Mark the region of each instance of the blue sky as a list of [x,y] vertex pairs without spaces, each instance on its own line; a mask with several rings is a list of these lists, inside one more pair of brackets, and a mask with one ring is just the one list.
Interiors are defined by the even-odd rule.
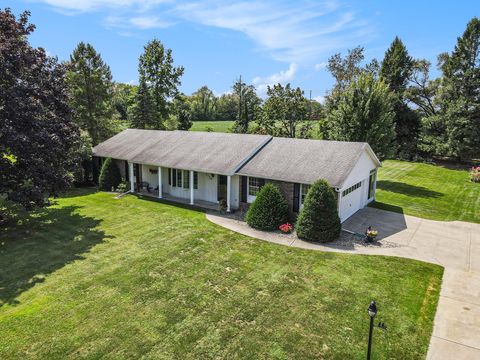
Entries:
[[314,1],[252,0],[235,1],[221,0],[199,1],[141,0],[3,0],[1,7],[9,7],[17,14],[28,9],[32,12],[31,21],[38,27],[31,39],[32,45],[43,47],[51,54],[65,61],[79,41],[89,42],[99,51],[112,70],[114,80],[124,82],[136,82],[138,57],[147,41],[155,37],[172,49],[175,62],[185,67],[181,90],[188,94],[205,84],[218,94],[228,92],[234,80],[240,75],[249,83],[253,83],[263,95],[267,85],[279,82],[301,87],[308,96],[310,89],[314,98],[321,99],[334,83],[324,64],[332,54],[360,45],[365,47],[367,59],[376,58],[381,60],[386,49],[396,35],[401,37],[413,57],[429,59],[435,65],[438,53],[452,50],[458,37],[464,30],[467,22],[474,16],[480,16],[480,1],[440,1],[405,0],[401,1],[341,0]]

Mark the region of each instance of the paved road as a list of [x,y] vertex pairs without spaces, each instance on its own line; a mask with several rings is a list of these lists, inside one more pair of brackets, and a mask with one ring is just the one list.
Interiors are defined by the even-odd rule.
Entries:
[[395,246],[374,247],[354,246],[348,248],[336,245],[320,245],[308,243],[291,236],[257,231],[248,227],[245,223],[229,218],[208,214],[207,218],[214,223],[243,234],[280,244],[315,250],[405,257],[443,265],[445,271],[427,359],[441,360],[446,359],[467,360],[480,359],[480,224],[455,221],[451,222],[434,221],[371,208],[365,208],[354,215],[343,224],[343,228],[361,233],[371,224],[380,231],[379,239],[383,243],[389,243]]

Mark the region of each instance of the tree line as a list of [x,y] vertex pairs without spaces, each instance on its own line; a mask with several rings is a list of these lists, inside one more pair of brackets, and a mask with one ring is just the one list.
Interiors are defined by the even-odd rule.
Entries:
[[279,84],[268,86],[266,99],[261,99],[253,85],[245,83],[241,78],[234,81],[228,93],[217,96],[205,85],[189,96],[179,91],[184,68],[174,64],[172,52],[157,39],[148,41],[138,59],[138,86],[114,82],[109,67],[91,44],[80,42],[67,61],[61,62],[47,55],[44,49],[31,47],[28,38],[36,27],[28,22],[30,13],[26,12],[17,17],[8,9],[0,11],[0,197],[30,207],[45,204],[49,197],[66,189],[73,182],[84,183],[92,180],[91,148],[126,127],[169,130],[177,129],[188,130],[194,120],[235,120],[232,131],[239,133],[251,132],[279,136],[351,141],[367,141],[382,159],[393,157],[414,160],[436,157],[445,157],[458,161],[467,161],[480,158],[480,22],[477,17],[471,20],[451,53],[443,53],[438,56],[439,78],[431,79],[429,74],[431,65],[427,60],[411,58],[401,39],[395,38],[381,61],[373,60],[365,64],[363,47],[352,48],[345,56],[336,54],[329,58],[327,69],[335,79],[335,85],[328,93],[323,104],[307,99],[302,88]]

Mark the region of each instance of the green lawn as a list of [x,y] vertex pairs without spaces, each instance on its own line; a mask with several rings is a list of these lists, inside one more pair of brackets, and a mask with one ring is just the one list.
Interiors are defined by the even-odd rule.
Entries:
[[441,267],[408,259],[327,253],[291,248],[260,241],[228,231],[207,221],[203,213],[130,196],[116,201],[111,194],[79,189],[55,204],[16,225],[0,229],[0,359],[107,358],[214,359],[331,359],[365,359],[369,320],[366,310],[371,299],[377,299],[379,306],[378,320],[387,322],[388,331],[375,330],[374,359],[422,359],[427,351],[443,271]]
[[209,127],[210,128],[211,128],[213,132],[231,132],[231,130],[234,124],[234,121],[194,121],[192,126],[190,130],[193,131],[207,131]]
[[480,223],[480,184],[471,182],[467,170],[457,170],[435,165],[390,160],[383,162],[383,167],[379,169],[377,185],[377,202],[371,205],[379,208],[435,220],[459,220]]

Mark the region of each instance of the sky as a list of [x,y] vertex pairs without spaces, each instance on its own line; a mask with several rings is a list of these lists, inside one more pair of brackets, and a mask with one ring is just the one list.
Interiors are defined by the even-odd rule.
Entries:
[[233,83],[241,74],[243,81],[255,85],[260,95],[264,98],[267,86],[278,82],[301,87],[306,95],[321,101],[333,84],[333,79],[325,67],[329,57],[338,52],[346,54],[347,50],[357,46],[365,47],[366,62],[376,57],[380,61],[395,36],[401,37],[412,57],[429,59],[433,65],[433,77],[438,75],[435,65],[438,53],[453,51],[457,37],[462,34],[468,21],[475,16],[480,16],[480,1],[476,0],[429,0],[376,1],[370,0],[328,0],[324,1],[245,0],[240,1],[220,0],[197,1],[193,0],[176,1],[172,0],[1,0],[0,7],[9,7],[17,15],[28,9],[31,13],[30,21],[37,26],[30,39],[32,45],[44,48],[51,55],[66,61],[79,41],[91,43],[110,67],[115,81],[136,84],[138,80],[138,58],[149,40],[156,38],[173,51],[174,64],[186,67],[180,90],[188,95],[205,84],[218,95],[229,92]]

